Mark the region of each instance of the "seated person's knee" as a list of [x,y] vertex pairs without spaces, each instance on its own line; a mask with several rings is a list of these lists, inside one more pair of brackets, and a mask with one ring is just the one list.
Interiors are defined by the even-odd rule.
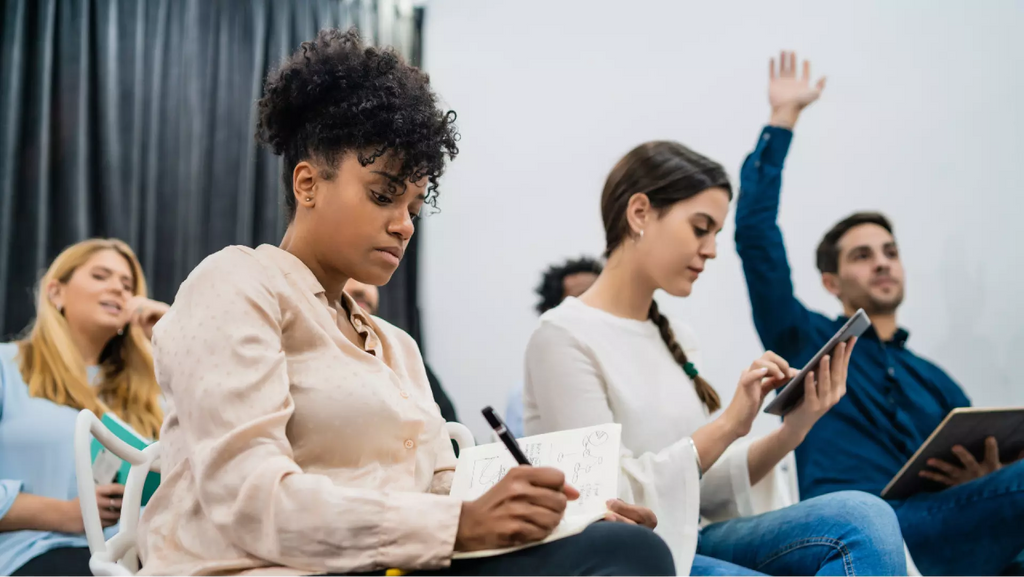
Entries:
[[820,511],[823,515],[827,514],[836,525],[842,526],[845,530],[835,533],[848,535],[852,539],[859,536],[872,546],[879,548],[897,548],[902,554],[903,542],[898,519],[892,507],[880,497],[859,491],[842,491],[822,496],[808,501],[821,503]]
[[625,575],[675,575],[675,568],[672,554],[664,541],[651,530],[643,526],[612,522],[599,522],[589,527],[582,535],[586,540],[584,546],[588,555],[592,555],[596,568],[611,570],[605,574]]

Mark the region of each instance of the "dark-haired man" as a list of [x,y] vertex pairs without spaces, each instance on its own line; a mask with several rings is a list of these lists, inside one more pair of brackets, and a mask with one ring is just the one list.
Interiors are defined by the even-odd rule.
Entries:
[[[535,291],[540,298],[535,308],[538,314],[542,314],[557,306],[566,298],[580,296],[590,288],[604,269],[598,260],[588,257],[582,257],[552,265],[543,273],[541,281]],[[509,393],[506,411],[506,425],[516,438],[523,436],[523,388],[521,384]]]
[[[841,490],[860,490],[878,495],[951,409],[971,404],[963,391],[942,369],[907,348],[908,332],[897,325],[896,312],[904,297],[904,271],[890,221],[880,213],[857,213],[839,222],[826,233],[817,250],[817,264],[824,287],[841,301],[845,314],[835,320],[807,309],[795,296],[785,249],[777,221],[783,165],[800,111],[819,97],[823,83],[811,87],[806,63],[802,79],[796,76],[794,54],[783,54],[779,75],[773,72],[770,85],[771,119],[743,166],[736,215],[736,244],[747,280],[755,324],[763,344],[798,366],[805,364],[857,309],[864,308],[873,324],[859,342],[850,363],[847,394],[843,400],[819,420],[796,451],[801,499]],[[1024,462],[1000,463],[995,439],[990,441],[986,455],[975,458],[961,448],[954,449],[957,459],[929,462],[933,468],[923,475],[949,488],[891,502],[898,515],[908,548],[920,570],[926,574],[987,575],[1020,568],[1018,556],[1024,549],[1024,531],[1019,530],[1024,514]]]

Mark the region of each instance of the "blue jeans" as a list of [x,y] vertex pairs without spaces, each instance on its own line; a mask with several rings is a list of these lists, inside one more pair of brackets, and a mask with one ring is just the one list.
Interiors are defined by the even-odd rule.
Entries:
[[1018,461],[982,478],[934,493],[922,493],[901,501],[891,503],[897,515],[908,547],[918,569],[925,575],[998,575],[1005,572],[1019,574],[1024,567],[1024,479],[1024,461]]
[[[846,491],[813,498],[783,509],[755,516],[734,519],[706,526],[701,532],[697,553],[769,575],[906,575],[906,559],[898,522],[892,508],[880,498],[862,492]],[[712,575],[716,569],[712,567],[708,573],[697,573],[704,568],[695,563],[693,575]]]

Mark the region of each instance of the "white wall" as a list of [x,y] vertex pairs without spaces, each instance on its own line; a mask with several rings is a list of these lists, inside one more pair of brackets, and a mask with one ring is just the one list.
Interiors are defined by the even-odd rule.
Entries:
[[[425,223],[422,279],[427,355],[465,421],[477,434],[487,430],[478,410],[487,403],[503,409],[506,391],[521,381],[523,350],[536,322],[533,290],[544,267],[562,258],[604,250],[598,198],[607,172],[621,155],[643,140],[676,139],[724,163],[734,180],[769,111],[766,100],[767,60],[781,48],[795,49],[830,79],[823,97],[801,120],[787,165],[781,216],[798,295],[812,307],[835,315],[840,306],[821,288],[812,253],[825,229],[857,209],[880,209],[893,218],[908,274],[908,292],[899,320],[912,331],[910,347],[948,369],[978,405],[1024,404],[1019,368],[1024,345],[1021,257],[1024,142],[1024,3],[1015,1],[845,2],[743,2],[488,0],[434,0],[426,3],[425,64],[439,93],[459,114],[462,151],[442,182],[441,213]],[[721,236],[719,253],[688,300],[660,296],[665,309],[688,321],[701,338],[709,380],[729,399],[740,370],[762,351],[754,330],[730,223]]]

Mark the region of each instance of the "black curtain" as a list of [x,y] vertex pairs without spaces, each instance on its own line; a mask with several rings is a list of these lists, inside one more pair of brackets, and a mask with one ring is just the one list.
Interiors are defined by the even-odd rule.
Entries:
[[[368,43],[376,43],[377,2],[370,0],[3,0],[0,100],[0,336],[8,337],[22,330],[34,315],[32,289],[49,263],[66,246],[89,237],[117,237],[129,243],[139,255],[154,298],[170,302],[183,278],[206,256],[230,244],[278,243],[284,231],[279,159],[254,144],[255,108],[267,71],[323,28],[359,26]],[[415,261],[415,249],[382,294],[382,315],[418,337]]]

